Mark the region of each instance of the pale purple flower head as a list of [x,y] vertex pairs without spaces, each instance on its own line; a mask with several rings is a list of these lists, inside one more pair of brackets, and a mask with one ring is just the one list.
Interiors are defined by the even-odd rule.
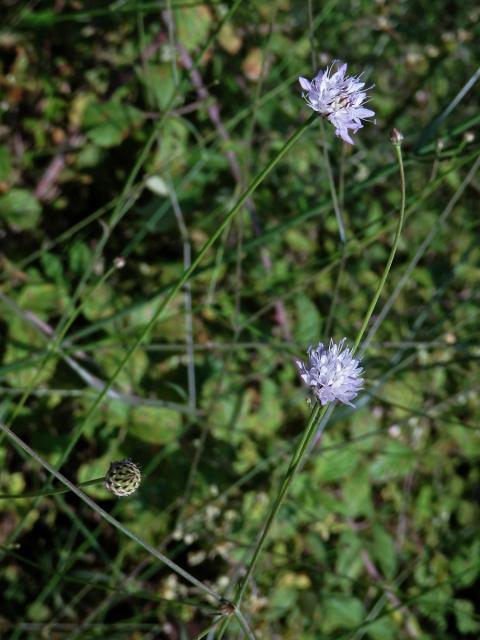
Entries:
[[353,357],[351,350],[345,344],[347,338],[343,338],[337,345],[331,340],[327,349],[322,342],[314,349],[311,345],[307,351],[309,359],[307,364],[300,361],[296,361],[302,380],[311,390],[322,405],[337,400],[347,405],[354,406],[351,401],[356,397],[363,386],[363,370],[359,365],[359,361]]
[[312,82],[303,77],[298,78],[303,91],[303,96],[309,106],[334,125],[336,134],[349,144],[355,144],[349,134],[349,128],[353,134],[363,127],[362,120],[375,116],[375,112],[363,106],[367,98],[367,92],[363,90],[365,83],[360,81],[360,77],[346,76],[347,65],[343,64],[333,73],[333,69],[337,61],[324,70],[319,72]]

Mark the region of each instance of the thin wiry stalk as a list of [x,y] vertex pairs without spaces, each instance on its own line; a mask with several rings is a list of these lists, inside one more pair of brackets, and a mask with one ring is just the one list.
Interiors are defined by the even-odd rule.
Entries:
[[326,134],[324,122],[320,118],[322,137],[322,144],[324,161],[333,205],[338,227],[341,244],[346,244],[346,234],[344,220],[341,212],[335,184],[326,139]]
[[[190,282],[186,282],[184,288],[185,325],[187,352],[187,369],[189,406],[193,415],[196,410],[196,391],[194,351],[193,328],[192,303],[191,288]],[[184,270],[188,270],[191,265],[191,245],[187,229],[181,208],[178,201],[171,179],[169,179],[169,192],[170,198],[179,229],[183,247],[183,264]]]
[[[263,526],[257,541],[250,561],[245,574],[237,589],[234,600],[235,607],[239,607],[241,603],[245,590],[253,573],[261,553],[264,547],[269,532],[279,510],[282,505],[287,492],[295,476],[301,461],[311,439],[316,430],[318,422],[327,410],[328,406],[321,407],[317,404],[313,409],[306,427],[301,437],[298,442],[291,459],[289,467]],[[228,625],[228,617],[219,629],[219,637],[222,637]]]
[[468,185],[470,184],[480,167],[480,155],[475,162],[460,186],[458,188],[418,249],[415,254],[391,295],[373,323],[362,346],[359,356],[367,349],[394,303],[409,280],[409,278],[427,249],[431,244],[445,222],[463,194]]
[[[65,488],[53,489],[47,489],[42,491],[18,494],[0,494],[0,500],[5,499],[9,499],[18,500],[42,497],[46,496],[57,495],[67,493],[71,489],[63,487]],[[77,487],[85,487],[89,486],[104,483],[105,477],[98,478],[83,482],[78,484]]]
[[351,353],[355,354],[359,346],[385,284],[398,247],[402,228],[405,217],[406,191],[405,184],[405,179],[401,147],[401,142],[393,143],[398,163],[400,175],[401,196],[400,211],[396,230],[392,248],[381,278],[360,329],[357,335],[354,345]]

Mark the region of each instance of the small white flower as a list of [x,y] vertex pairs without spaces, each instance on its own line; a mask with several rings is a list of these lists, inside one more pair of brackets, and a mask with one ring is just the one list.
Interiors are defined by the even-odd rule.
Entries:
[[356,397],[363,386],[363,370],[359,365],[359,361],[353,357],[351,350],[345,346],[346,338],[343,338],[337,345],[331,340],[328,349],[321,343],[314,349],[311,345],[307,351],[309,359],[307,364],[300,361],[296,361],[302,380],[312,391],[322,405],[337,400],[347,405],[354,406],[351,401]]
[[374,111],[366,109],[363,105],[367,98],[367,93],[363,90],[365,83],[360,81],[360,77],[346,76],[347,65],[343,64],[332,74],[333,68],[337,61],[324,70],[319,72],[312,82],[303,77],[299,77],[300,85],[304,91],[303,96],[309,106],[334,125],[336,134],[349,144],[354,144],[348,130],[351,129],[354,134],[363,126],[362,121],[375,115]]

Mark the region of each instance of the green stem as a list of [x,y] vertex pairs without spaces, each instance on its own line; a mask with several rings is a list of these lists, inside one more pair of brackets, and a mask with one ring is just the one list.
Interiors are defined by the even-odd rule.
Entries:
[[[254,551],[245,575],[237,590],[234,601],[235,607],[238,611],[246,588],[255,568],[260,555],[264,547],[268,534],[290,486],[297,472],[303,457],[308,448],[308,446],[316,432],[318,423],[327,411],[328,405],[321,407],[315,404],[306,427],[297,445],[293,454],[286,474],[282,482],[281,486],[264,524],[259,537],[256,543]],[[218,637],[222,638],[231,618],[226,618],[221,625]]]
[[406,195],[404,169],[401,148],[401,142],[393,142],[399,167],[401,186],[401,196],[400,213],[393,243],[392,248],[383,273],[374,296],[368,309],[362,325],[357,335],[352,351],[353,355],[357,351],[371,317],[382,292],[396,252],[398,247],[401,232],[405,216],[405,211]]
[[[284,500],[286,494],[297,472],[301,462],[310,442],[315,434],[318,423],[326,412],[328,407],[316,405],[313,409],[306,427],[298,443],[292,456],[291,461],[276,498],[271,508],[256,544],[254,551],[245,575],[237,591],[234,601],[235,606],[239,607],[246,588],[257,563],[259,557],[263,549],[269,532],[277,514]],[[222,627],[222,632],[226,627],[227,619]]]
[[[57,489],[47,489],[43,491],[39,492],[35,492],[22,494],[0,494],[0,500],[5,499],[25,499],[41,497],[53,495],[63,494],[68,492],[71,490],[68,488],[61,488]],[[76,486],[83,487],[103,483],[106,477],[102,477],[80,483]]]
[[344,221],[341,212],[331,165],[327,144],[327,138],[325,130],[325,126],[323,121],[321,118],[322,143],[325,166],[333,205],[338,227],[340,239],[343,246],[346,242],[346,235]]

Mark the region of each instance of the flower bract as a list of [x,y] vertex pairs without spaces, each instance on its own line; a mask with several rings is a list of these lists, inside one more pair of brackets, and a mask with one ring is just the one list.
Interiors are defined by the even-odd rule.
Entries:
[[119,497],[128,496],[134,493],[139,487],[142,478],[140,469],[136,463],[129,459],[120,461],[112,462],[108,470],[105,480],[105,486],[108,491]]

